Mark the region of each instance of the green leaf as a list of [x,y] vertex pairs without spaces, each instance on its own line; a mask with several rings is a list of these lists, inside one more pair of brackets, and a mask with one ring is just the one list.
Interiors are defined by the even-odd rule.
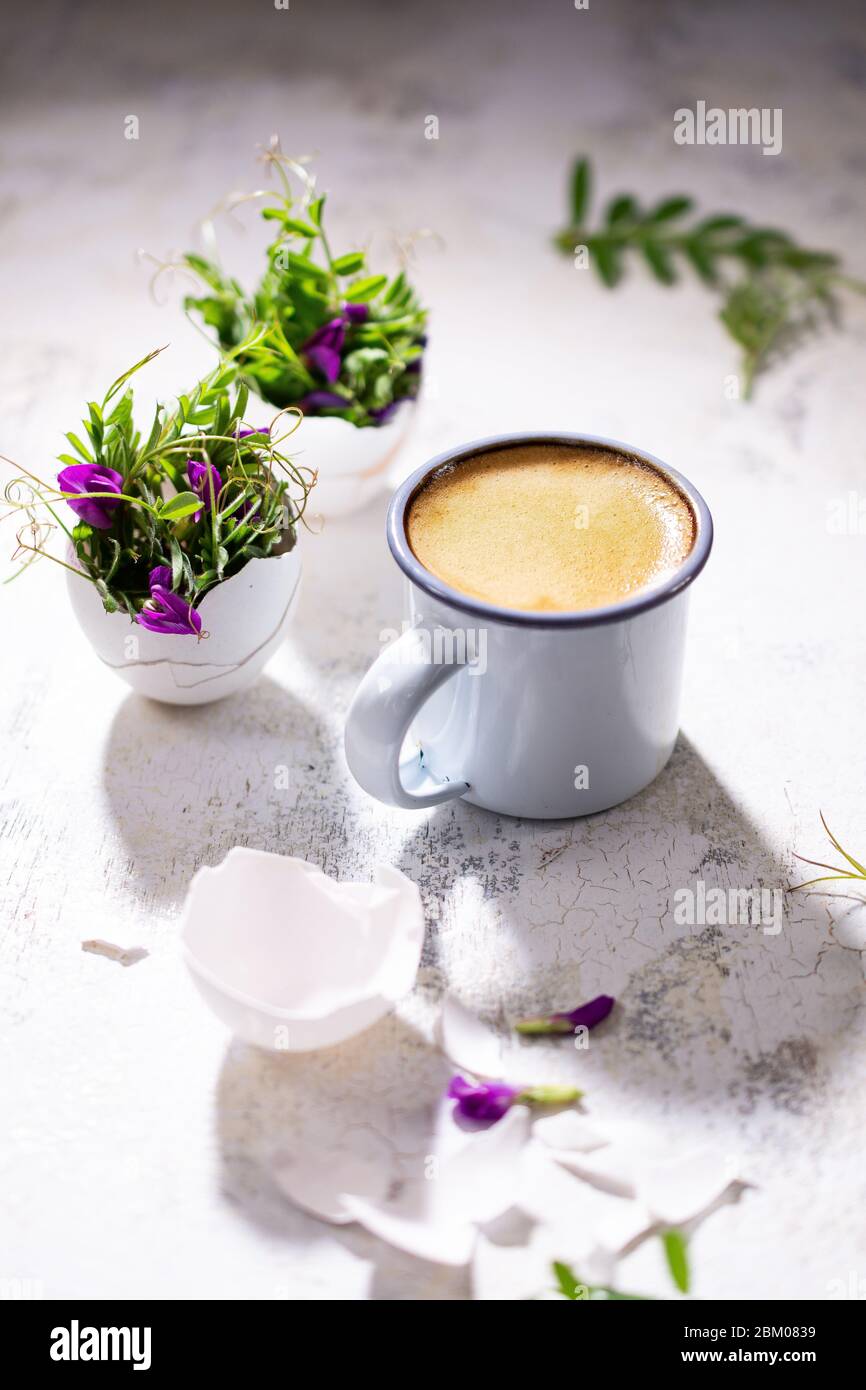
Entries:
[[[66,433],[65,436],[76,450],[83,460],[89,463],[94,463],[93,457],[77,435],[71,431]],[[79,458],[76,462],[80,462]]]
[[372,275],[355,282],[346,289],[346,300],[355,303],[367,302],[376,297],[388,282],[388,277],[384,275]]
[[765,267],[770,259],[765,240],[760,234],[750,233],[738,241],[733,248],[736,254],[750,265],[758,269]]
[[680,1231],[672,1229],[663,1233],[662,1238],[667,1264],[674,1284],[681,1293],[688,1293],[690,1285],[690,1275],[686,1240]]
[[639,211],[636,200],[629,195],[620,195],[613,199],[609,204],[606,210],[605,219],[608,226],[615,226],[620,223],[633,221],[637,218]]
[[[120,398],[106,421],[107,426],[115,426],[122,431],[131,426],[132,416],[133,395],[131,389],[127,389]],[[90,406],[92,416],[98,407]]]
[[641,245],[641,249],[648,265],[657,280],[666,285],[670,285],[676,282],[677,277],[674,267],[671,253],[659,243],[645,240]]
[[832,253],[812,251],[793,246],[780,251],[779,259],[782,264],[793,270],[809,272],[819,270],[831,270],[839,265],[839,258]]
[[165,346],[153,350],[121,375],[112,384],[105,396],[103,402],[103,407],[113,398],[131,376],[153,360],[165,350]]
[[326,195],[322,195],[310,204],[308,210],[311,221],[319,228],[321,228],[323,210],[326,200]]
[[318,234],[318,228],[307,221],[294,217],[285,209],[281,207],[267,207],[262,210],[261,215],[264,220],[277,221],[287,230],[308,238],[315,238]]
[[107,613],[113,613],[117,611],[118,607],[117,602],[111,594],[104,579],[100,577],[95,580],[95,586],[102,600],[104,608]]
[[610,242],[600,238],[590,238],[587,242],[591,260],[599,276],[607,287],[614,288],[622,277],[622,262],[620,253]]
[[383,305],[389,305],[397,299],[404,291],[406,287],[406,279],[404,271],[400,271],[399,273],[391,283],[383,297]]
[[555,1260],[552,1267],[560,1291],[564,1297],[575,1302],[582,1287],[568,1265]]
[[712,254],[701,241],[695,238],[689,238],[683,244],[684,253],[701,279],[708,285],[715,285],[718,280],[714,258]]
[[300,219],[284,216],[282,219],[282,224],[286,230],[308,238],[314,238],[318,236],[318,229],[309,223]]
[[669,221],[682,216],[693,208],[693,200],[685,195],[676,195],[665,199],[649,212],[645,220],[648,223],[653,224]]
[[302,277],[309,278],[321,285],[329,286],[331,282],[328,271],[306,257],[289,252],[287,259],[289,269]]
[[193,492],[186,491],[177,494],[164,502],[159,510],[159,520],[174,522],[182,519],[200,509],[202,505],[202,499]]
[[332,269],[339,276],[346,276],[355,273],[364,268],[366,258],[363,252],[352,252],[336,258],[333,262]]
[[591,166],[589,160],[581,157],[576,163],[572,171],[570,192],[571,218],[573,225],[580,226],[588,210],[591,188]]
[[180,589],[181,581],[184,573],[183,560],[183,555],[176,537],[171,536],[169,541],[170,547],[172,578],[172,589],[176,592]]
[[739,216],[730,214],[721,214],[708,217],[696,224],[693,229],[693,235],[697,237],[711,236],[721,231],[735,230],[743,225],[743,218]]

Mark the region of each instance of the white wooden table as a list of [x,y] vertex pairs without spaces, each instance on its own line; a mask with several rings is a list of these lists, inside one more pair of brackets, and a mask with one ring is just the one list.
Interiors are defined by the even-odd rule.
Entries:
[[[155,706],[132,696],[92,659],[70,617],[61,573],[46,562],[2,592],[2,1004],[0,1277],[36,1281],[50,1297],[467,1298],[470,1277],[400,1256],[355,1227],[335,1231],[290,1207],[268,1173],[268,1157],[286,1135],[333,1133],[376,1112],[397,1150],[410,1146],[449,1073],[429,1037],[437,1001],[446,987],[493,1021],[610,992],[621,1002],[615,1025],[580,1059],[541,1045],[545,1077],[581,1076],[592,1114],[644,1117],[677,1137],[715,1142],[757,1187],[706,1223],[694,1241],[695,1291],[699,1297],[834,1297],[866,1277],[862,1229],[866,909],[857,897],[788,896],[782,930],[676,925],[672,897],[681,886],[784,887],[799,875],[791,852],[826,858],[819,808],[851,851],[866,853],[863,740],[866,534],[833,535],[826,524],[834,501],[862,489],[866,310],[853,302],[844,334],[815,341],[764,381],[752,406],[726,399],[723,382],[736,363],[706,292],[691,282],[665,292],[637,271],[613,294],[549,250],[571,156],[591,150],[606,193],[694,191],[707,211],[729,206],[842,251],[862,276],[864,30],[833,14],[762,5],[762,18],[676,5],[575,9],[562,5],[401,7],[208,7],[207,23],[182,36],[159,6],[118,14],[114,33],[91,5],[54,7],[54,23],[10,20],[4,159],[2,452],[47,474],[84,401],[153,345],[173,344],[138,382],[143,401],[184,388],[212,359],[176,307],[154,305],[133,253],[190,246],[196,220],[229,189],[259,184],[252,151],[277,128],[289,152],[315,152],[337,246],[370,236],[383,257],[391,235],[432,227],[445,243],[421,246],[415,274],[431,309],[428,401],[401,470],[456,442],[507,428],[559,427],[615,436],[650,449],[695,480],[716,515],[716,553],[694,592],[681,742],[668,769],[635,801],[585,822],[529,825],[452,804],[431,815],[386,811],[354,787],[341,756],[344,710],[384,628],[400,625],[400,585],[383,539],[385,500],[305,541],[305,592],[293,634],[251,694],[195,711]],[[417,991],[394,1016],[355,1042],[316,1057],[271,1059],[231,1040],[197,999],[177,954],[177,915],[192,873],[238,843],[305,857],[341,879],[368,878],[376,861],[395,863],[421,885],[429,932]],[[674,146],[672,109],[697,99],[784,108],[784,153]],[[129,970],[80,950],[90,936],[145,947],[151,955]],[[251,217],[245,237],[225,230],[226,257],[240,274],[252,275],[262,242]],[[657,1256],[644,1251],[623,1268],[623,1284],[667,1291]],[[424,140],[424,117],[439,115],[439,141]],[[139,115],[140,140],[123,139],[127,114]]]

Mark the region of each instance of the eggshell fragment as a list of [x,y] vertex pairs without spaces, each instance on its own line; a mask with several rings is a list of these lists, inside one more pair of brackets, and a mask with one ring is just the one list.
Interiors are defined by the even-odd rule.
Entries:
[[470,1134],[456,1152],[449,1153],[438,1163],[428,1164],[426,1177],[408,1186],[396,1202],[385,1204],[371,1202],[359,1197],[345,1197],[345,1204],[356,1220],[372,1233],[394,1246],[420,1258],[454,1266],[466,1264],[471,1258],[479,1227],[496,1218],[514,1204],[520,1181],[520,1156],[529,1131],[529,1115],[525,1106],[516,1105],[498,1122],[487,1130]]
[[303,1052],[338,1044],[372,1026],[414,985],[423,940],[424,920],[418,889],[403,873],[388,865],[377,865],[372,883],[338,883],[303,860],[236,846],[218,868],[201,868],[192,881],[183,912],[182,933],[186,963],[204,1000],[227,1026],[246,1040],[274,1051]]
[[272,1170],[279,1187],[293,1203],[316,1217],[334,1224],[348,1224],[355,1219],[346,1204],[345,1195],[350,1194],[379,1202],[386,1197],[393,1176],[391,1148],[386,1141],[369,1130],[357,1128],[343,1136],[339,1145],[291,1152],[281,1152],[274,1156]]
[[533,1124],[533,1135],[554,1150],[587,1153],[603,1147],[610,1142],[597,1128],[574,1110],[564,1110],[557,1114],[540,1116]]
[[490,1079],[503,1079],[505,1064],[502,1044],[497,1034],[452,995],[445,995],[437,1027],[437,1037],[442,1050],[456,1068],[469,1071],[476,1077]]

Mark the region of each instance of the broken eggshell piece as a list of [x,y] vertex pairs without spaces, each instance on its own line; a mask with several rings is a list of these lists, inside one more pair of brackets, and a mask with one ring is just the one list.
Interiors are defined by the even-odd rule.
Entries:
[[525,1106],[515,1105],[500,1122],[483,1131],[462,1137],[458,1147],[440,1157],[434,1153],[426,1156],[421,1174],[412,1182],[407,1182],[394,1202],[384,1203],[349,1194],[341,1195],[342,1207],[367,1230],[397,1248],[422,1259],[449,1265],[464,1265],[471,1259],[479,1227],[494,1220],[512,1206],[520,1185],[522,1151],[529,1133],[529,1113]]
[[[281,554],[251,559],[237,574],[212,588],[198,606],[206,636],[157,634],[130,620],[126,612],[106,613],[94,584],[76,574],[67,573],[69,596],[75,616],[99,659],[138,693],[169,704],[194,705],[211,702],[250,687],[283,639],[297,603],[301,573],[298,545]],[[69,563],[75,565],[74,552],[70,552]]]
[[198,988],[213,1012],[233,1031],[250,1042],[274,1051],[303,1052],[335,1045],[364,1031],[387,1013],[414,985],[423,940],[424,920],[418,889],[403,873],[388,865],[377,865],[372,883],[338,883],[304,860],[243,848],[233,848],[218,868],[201,868],[191,882],[184,909],[182,931],[186,962]]

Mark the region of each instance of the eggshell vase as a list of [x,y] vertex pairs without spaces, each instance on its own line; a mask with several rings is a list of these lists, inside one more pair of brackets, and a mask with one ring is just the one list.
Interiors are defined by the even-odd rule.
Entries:
[[72,607],[80,625],[100,660],[138,693],[169,704],[196,705],[219,700],[251,686],[284,637],[297,603],[302,570],[297,543],[293,549],[277,556],[250,559],[240,572],[207,592],[198,608],[207,637],[197,641],[196,635],[169,635],[150,632],[123,613],[107,613],[93,583],[74,574],[66,575]]
[[295,453],[298,462],[317,471],[317,483],[310,499],[310,510],[327,518],[349,515],[365,507],[376,495],[389,487],[389,471],[414,424],[417,404],[402,404],[388,424],[360,428],[341,418],[324,416],[305,417],[296,435],[297,447]]

